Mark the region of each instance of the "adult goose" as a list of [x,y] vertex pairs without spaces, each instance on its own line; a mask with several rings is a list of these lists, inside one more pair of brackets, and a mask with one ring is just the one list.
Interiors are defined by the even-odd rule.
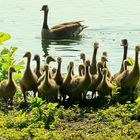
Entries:
[[71,38],[76,37],[82,32],[82,30],[86,28],[87,26],[82,25],[81,22],[82,21],[69,22],[60,24],[53,27],[49,29],[48,24],[48,12],[49,10],[48,5],[43,5],[41,10],[44,11],[44,18],[42,30],[41,34],[43,39],[51,39],[49,40],[53,39],[56,40],[63,39],[67,39]]
[[1,81],[0,86],[0,97],[2,97],[5,101],[7,106],[7,103],[8,99],[14,100],[13,99],[13,98],[17,90],[17,86],[15,82],[12,77],[12,73],[15,72],[16,72],[14,68],[14,67],[11,66],[9,69],[8,75],[8,79]]
[[21,90],[24,96],[24,101],[27,102],[26,97],[26,92],[28,91],[32,91],[34,92],[34,96],[36,96],[37,87],[38,85],[38,81],[37,81],[38,79],[34,71],[33,72],[30,66],[31,56],[31,52],[26,52],[24,56],[22,57],[27,57],[27,62],[25,70],[20,80],[20,84]]
[[121,90],[123,94],[130,93],[132,93],[136,87],[139,81],[140,77],[140,71],[138,59],[139,59],[138,56],[140,49],[140,45],[137,45],[135,48],[135,63],[133,69],[126,74],[125,75],[125,70],[121,75],[119,81],[120,82]]

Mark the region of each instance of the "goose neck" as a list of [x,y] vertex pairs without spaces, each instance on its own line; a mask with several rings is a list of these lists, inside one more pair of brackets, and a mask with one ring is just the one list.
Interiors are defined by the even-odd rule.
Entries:
[[39,72],[40,68],[40,59],[39,61],[38,59],[37,64],[36,70],[38,70]]
[[30,65],[31,57],[28,57],[27,62],[26,69],[30,69]]
[[12,81],[12,72],[10,70],[8,76],[9,81]]
[[92,62],[92,63],[96,61],[97,50],[99,49],[95,48],[93,53]]
[[134,69],[135,69],[139,68],[138,57],[138,53],[140,52],[136,51],[135,52],[135,60]]
[[45,29],[49,29],[48,26],[48,11],[44,11],[44,15],[43,28]]
[[45,82],[48,82],[49,76],[49,70],[47,69],[45,73]]

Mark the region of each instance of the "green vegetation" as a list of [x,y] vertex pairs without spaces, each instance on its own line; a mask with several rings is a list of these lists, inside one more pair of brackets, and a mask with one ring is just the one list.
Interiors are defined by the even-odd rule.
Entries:
[[[38,139],[47,140],[104,140],[108,139],[115,140],[136,140],[140,139],[140,92],[139,85],[135,93],[137,96],[135,100],[133,97],[133,102],[129,101],[127,97],[120,97],[118,91],[118,87],[114,81],[113,97],[114,95],[114,101],[111,105],[108,102],[100,104],[99,102],[93,103],[96,106],[88,107],[81,107],[78,105],[74,105],[70,107],[66,107],[57,103],[47,103],[39,97],[33,98],[30,94],[28,97],[30,101],[26,107],[23,102],[23,96],[19,90],[14,97],[14,106],[9,108],[6,107],[4,101],[0,99],[0,139],[5,140],[25,140],[31,139],[40,140]],[[15,69],[17,70],[17,74],[14,74],[17,84],[22,71],[24,62],[22,61],[17,63],[14,57],[17,47],[11,47],[10,49],[2,48],[0,58],[0,80],[7,78],[7,70],[10,65],[14,65]]]
[[0,32],[0,44],[5,41],[11,38],[12,37],[8,34],[3,32]]

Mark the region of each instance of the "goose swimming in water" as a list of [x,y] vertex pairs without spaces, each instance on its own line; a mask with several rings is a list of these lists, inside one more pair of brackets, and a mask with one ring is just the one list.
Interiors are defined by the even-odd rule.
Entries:
[[43,39],[57,39],[55,40],[64,39],[68,39],[76,37],[78,37],[78,36],[82,31],[82,30],[86,28],[87,26],[82,25],[81,22],[83,21],[76,21],[63,23],[55,26],[49,29],[48,24],[48,12],[49,10],[48,5],[43,5],[41,11],[44,11],[44,18],[42,30],[41,34]]

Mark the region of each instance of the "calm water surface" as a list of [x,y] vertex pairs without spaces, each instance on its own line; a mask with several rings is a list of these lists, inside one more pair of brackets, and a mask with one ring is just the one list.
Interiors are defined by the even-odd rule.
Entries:
[[[37,53],[41,55],[41,59],[44,60],[44,56],[49,54],[55,57],[61,56],[63,60],[62,66],[64,71],[66,70],[66,66],[70,60],[75,62],[76,67],[80,62],[79,56],[81,52],[85,52],[87,57],[87,58],[91,59],[93,50],[92,48],[94,41],[99,41],[100,45],[98,56],[97,56],[99,60],[103,51],[108,51],[109,60],[108,64],[113,74],[119,70],[122,57],[123,49],[120,45],[121,39],[127,38],[129,42],[129,50],[128,55],[134,58],[134,46],[140,43],[140,1],[138,0],[72,0],[68,1],[64,0],[31,0],[25,1],[17,0],[19,1],[11,0],[6,0],[4,1],[0,0],[0,30],[11,34],[12,39],[4,43],[4,46],[16,46],[19,48],[17,53],[17,60],[22,59],[23,54],[28,50],[35,54]],[[49,14],[49,25],[50,27],[56,24],[69,21],[80,20],[84,20],[85,25],[89,26],[83,33],[83,37],[81,40],[73,41],[72,40],[68,42],[62,41],[58,43],[53,43],[46,48],[46,44],[42,46],[40,35],[43,19],[43,14],[40,10],[43,4],[48,4],[50,9]],[[56,65],[56,63],[52,63],[52,67]]]

